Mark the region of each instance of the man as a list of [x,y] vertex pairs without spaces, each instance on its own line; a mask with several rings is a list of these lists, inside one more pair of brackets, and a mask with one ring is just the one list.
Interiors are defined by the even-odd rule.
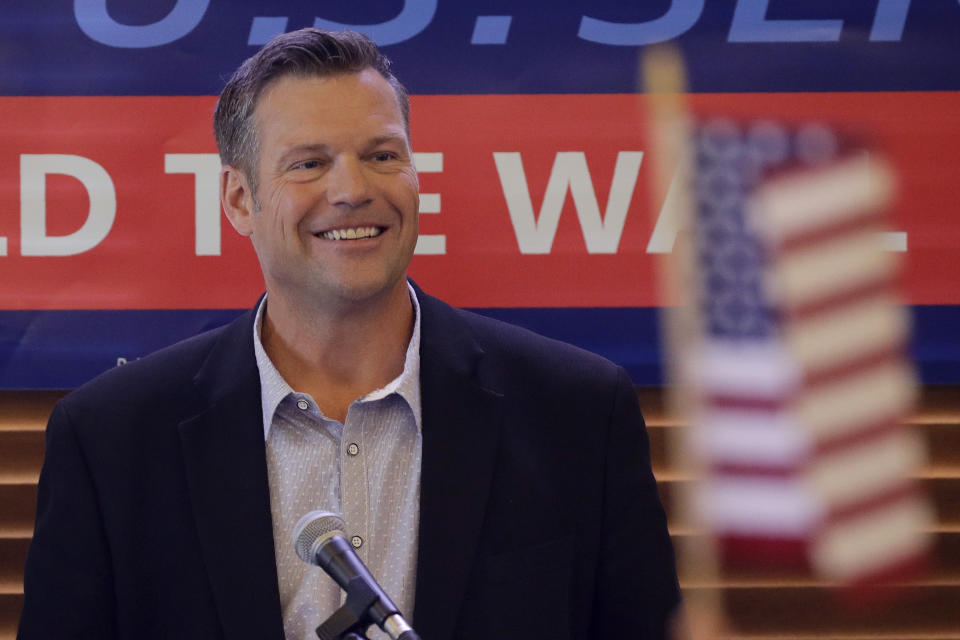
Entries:
[[647,442],[633,387],[623,371],[599,357],[445,305],[408,283],[405,274],[417,237],[418,187],[409,140],[407,95],[372,42],[358,34],[306,29],[276,38],[235,73],[221,95],[214,123],[222,159],[221,200],[235,230],[250,238],[262,268],[267,293],[254,309],[228,326],[188,340],[101,376],[59,402],[50,419],[35,534],[25,570],[25,603],[20,638],[304,638],[339,605],[339,590],[328,578],[293,557],[290,536],[296,519],[315,508],[343,513],[351,543],[425,640],[457,638],[659,638],[679,598],[672,552],[650,467]]

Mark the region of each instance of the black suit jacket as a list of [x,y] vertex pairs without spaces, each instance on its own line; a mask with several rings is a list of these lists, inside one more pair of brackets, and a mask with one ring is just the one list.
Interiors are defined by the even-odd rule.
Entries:
[[[452,308],[418,290],[421,307],[421,376],[423,435],[419,545],[414,625],[423,640],[462,638],[659,638],[678,597],[673,555],[649,462],[647,438],[632,385],[623,370],[594,355],[511,326]],[[252,311],[237,321],[106,373],[57,403],[48,425],[46,457],[39,485],[38,517],[25,572],[25,602],[19,638],[216,638],[269,640],[283,637],[274,553],[258,374],[252,344]]]

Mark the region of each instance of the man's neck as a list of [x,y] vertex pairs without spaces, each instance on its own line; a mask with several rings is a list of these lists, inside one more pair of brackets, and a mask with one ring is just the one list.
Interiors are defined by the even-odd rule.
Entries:
[[413,309],[406,283],[402,282],[402,287],[397,287],[383,299],[359,305],[333,306],[292,304],[281,295],[269,292],[261,333],[261,341],[265,351],[281,375],[294,390],[310,394],[327,417],[343,422],[350,404],[358,398],[389,383],[403,371],[406,351],[413,327]]

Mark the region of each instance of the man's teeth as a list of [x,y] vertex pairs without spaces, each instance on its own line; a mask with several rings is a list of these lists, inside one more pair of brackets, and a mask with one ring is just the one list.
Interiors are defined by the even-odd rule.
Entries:
[[357,239],[379,236],[382,231],[379,227],[356,227],[358,228],[336,229],[325,232],[321,234],[323,238],[330,240]]

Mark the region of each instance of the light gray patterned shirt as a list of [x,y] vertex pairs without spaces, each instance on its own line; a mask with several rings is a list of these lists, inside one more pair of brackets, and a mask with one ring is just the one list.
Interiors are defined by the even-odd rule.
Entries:
[[[393,599],[407,620],[411,621],[416,573],[421,455],[421,411],[419,375],[420,309],[413,288],[409,288],[416,318],[402,374],[385,386],[351,403],[343,424],[323,415],[311,395],[294,391],[281,376],[263,349],[260,336],[266,297],[258,308],[254,331],[254,347],[259,371],[275,549],[285,634],[288,640],[315,640],[315,628],[342,604],[341,589],[319,568],[305,564],[296,555],[291,542],[293,527],[304,514],[319,509],[343,515],[348,540],[387,594]],[[371,639],[388,638],[374,626],[368,634]]]

